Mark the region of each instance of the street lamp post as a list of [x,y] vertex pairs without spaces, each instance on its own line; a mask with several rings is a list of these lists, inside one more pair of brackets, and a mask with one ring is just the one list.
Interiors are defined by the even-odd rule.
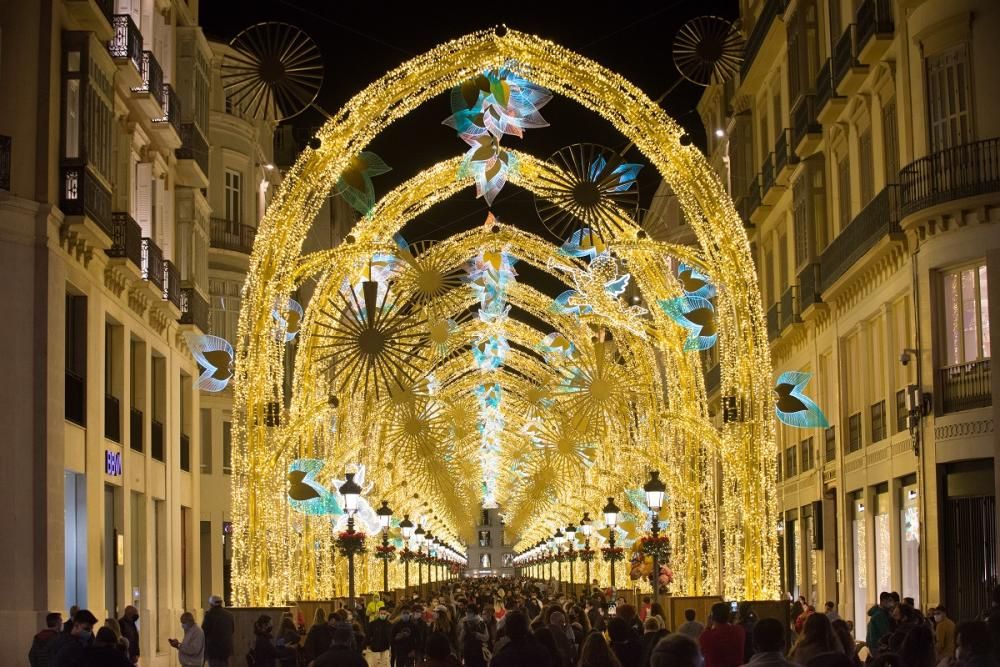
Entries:
[[[580,530],[583,534],[585,538],[585,550],[590,551],[590,537],[592,533],[592,525],[589,513],[585,512],[580,523]],[[585,588],[589,588],[591,581],[590,559],[592,556],[588,554],[585,559]]]
[[[427,582],[428,590],[430,590],[432,581],[433,553],[434,536],[429,530],[424,537],[424,542],[427,546]],[[423,591],[421,591],[421,595],[423,595]]]
[[423,586],[423,569],[421,561],[425,532],[422,526],[419,523],[413,535],[417,548],[418,578],[418,589],[422,596]]
[[[339,492],[344,498],[345,511],[348,515],[347,532],[350,536],[354,534],[354,516],[358,509],[358,503],[362,489],[354,480],[355,473],[345,473],[345,483],[339,488]],[[349,600],[349,607],[353,613],[355,607],[355,578],[354,549],[350,548],[348,552]]]
[[613,497],[608,497],[608,502],[603,509],[605,517],[605,524],[609,529],[609,545],[611,550],[612,558],[609,560],[610,564],[610,580],[613,596],[616,592],[615,577],[615,561],[614,557],[615,541],[615,530],[620,509],[615,503]]
[[[409,541],[413,534],[414,529],[414,525],[409,519],[409,515],[406,514],[400,524],[400,528],[404,543],[407,548],[409,547]],[[409,557],[404,560],[404,592],[409,586]]]
[[565,537],[561,529],[557,528],[553,540],[555,547],[555,556],[557,563],[557,585],[559,591],[563,591],[562,574],[562,566],[561,547]]
[[574,547],[575,534],[577,530],[575,524],[569,524],[566,528],[565,532],[569,546],[567,557],[569,562],[570,578],[570,593],[571,597],[576,597],[574,572],[575,568],[575,563],[577,556]]
[[[658,471],[651,471],[649,480],[643,487],[646,499],[651,515],[651,531],[654,542],[658,539],[659,525],[658,515],[663,503],[666,488],[664,483],[660,480]],[[653,578],[652,583],[654,599],[658,601],[659,591],[659,545],[654,543],[653,548]]]
[[389,594],[388,576],[389,562],[389,556],[388,549],[389,545],[388,530],[393,512],[389,507],[387,501],[383,500],[381,506],[376,511],[382,531],[383,561],[383,597],[388,602]]

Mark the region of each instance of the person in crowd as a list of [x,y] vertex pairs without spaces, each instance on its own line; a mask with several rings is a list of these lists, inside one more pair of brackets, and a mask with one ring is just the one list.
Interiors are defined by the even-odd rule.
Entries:
[[577,667],[622,667],[621,663],[601,633],[593,632],[588,635],[582,647]]
[[447,635],[441,632],[433,631],[428,638],[425,649],[425,658],[417,667],[460,667],[459,661],[452,655],[450,641]]
[[649,596],[643,596],[641,604],[638,613],[640,621],[644,623],[647,617],[650,612],[651,606],[651,600]]
[[592,629],[597,632],[604,632],[606,629],[606,621],[608,606],[599,596],[594,596],[588,600],[588,606],[586,611],[589,623]]
[[904,664],[908,667],[933,667],[937,664],[934,635],[930,627],[925,622],[915,626],[906,633],[897,652]]
[[504,629],[507,641],[503,646],[499,647],[491,662],[489,667],[519,667],[531,665],[533,667],[557,667],[552,665],[548,652],[530,632],[530,621],[525,612],[515,610],[506,613]]
[[184,612],[180,618],[180,623],[184,633],[182,640],[172,639],[167,640],[172,647],[178,650],[178,659],[182,667],[202,667],[204,663],[205,638],[203,630],[196,623],[193,615],[189,612]]
[[125,607],[122,617],[119,620],[120,636],[128,641],[128,658],[132,664],[137,664],[140,656],[140,641],[137,623],[139,616],[138,610],[134,606],[130,605]]
[[757,621],[757,616],[748,602],[739,603],[738,612],[738,623],[744,630],[745,641],[744,648],[744,661],[748,661],[754,652],[753,645],[753,631]]
[[371,622],[376,618],[380,609],[384,608],[385,604],[381,599],[380,595],[376,592],[372,596],[366,606],[365,613],[367,621]]
[[700,649],[705,661],[705,667],[738,667],[744,663],[745,636],[743,628],[730,622],[731,613],[730,604],[723,602],[718,602],[711,607],[711,615],[712,625],[701,634],[699,638]]
[[564,663],[564,658],[556,644],[554,636],[551,628],[545,625],[541,625],[533,632],[534,637],[545,650],[549,658],[549,664],[555,667],[563,667]]
[[73,624],[73,619],[76,614],[79,610],[79,607],[76,605],[72,605],[69,610],[68,614],[67,619],[64,623],[63,628],[63,632],[69,634],[72,628]]
[[634,636],[638,638],[643,634],[643,626],[635,607],[630,604],[624,603],[617,606],[617,616],[626,621]]
[[577,651],[575,643],[575,637],[567,624],[565,614],[558,610],[549,615],[549,628],[552,632],[555,643],[562,659],[561,663],[567,667],[571,667],[575,664],[577,656]]
[[470,667],[485,667],[489,658],[489,634],[488,629],[483,619],[480,615],[477,603],[470,603],[466,609],[466,615],[460,623],[459,640],[464,664]]
[[653,650],[660,640],[669,634],[662,624],[659,616],[650,612],[644,623],[644,633],[640,640],[642,650],[639,662],[640,667],[649,667],[651,657]]
[[304,660],[308,662],[314,659],[324,652],[330,647],[332,640],[333,629],[327,622],[325,610],[320,607],[315,610],[313,622],[308,631],[304,640],[301,653]]
[[784,658],[784,651],[786,644],[786,630],[782,623],[775,619],[765,618],[757,622],[754,627],[752,637],[752,642],[755,652],[746,664],[755,667],[791,667],[796,664]]
[[52,654],[55,660],[51,663],[56,667],[80,667],[85,665],[85,654],[93,639],[93,628],[98,620],[88,609],[79,609],[73,616],[69,632],[64,632],[52,643]]
[[703,663],[703,657],[697,642],[690,637],[679,633],[673,633],[662,639],[654,649],[651,658],[651,667],[700,667],[708,664],[706,659]]
[[866,644],[873,656],[877,654],[883,637],[889,633],[891,628],[891,612],[895,605],[891,593],[884,591],[880,593],[879,604],[873,606],[868,612],[868,620],[866,636]]
[[405,604],[400,611],[399,619],[393,625],[390,644],[390,655],[392,667],[412,667],[415,660],[419,629],[412,617],[412,609]]
[[642,647],[638,637],[634,631],[628,619],[617,616],[608,621],[608,632],[611,648],[621,663],[623,667],[638,667],[642,652]]
[[[791,603],[790,616],[791,621],[794,623],[803,612],[807,605],[804,596],[800,596]],[[788,593],[788,600],[792,599],[791,593]]]
[[253,631],[255,638],[253,650],[254,662],[254,667],[277,667],[277,662],[279,655],[272,635],[273,631],[273,625],[271,617],[266,614],[261,614],[255,622]]
[[354,632],[350,627],[342,626],[334,630],[330,647],[309,663],[309,667],[366,667],[366,662],[360,650],[354,647]]
[[789,653],[789,659],[799,665],[805,665],[809,660],[818,655],[830,652],[842,651],[843,647],[839,639],[834,633],[829,619],[823,614],[812,614],[803,627],[803,631],[795,645]]
[[836,609],[836,604],[832,601],[827,601],[825,605],[825,614],[832,624],[835,621],[841,619]]
[[956,629],[956,650],[954,667],[996,667],[997,662],[992,654],[996,649],[992,642],[990,622],[976,621],[968,621],[959,624]]
[[[123,636],[119,622],[113,618],[105,618],[104,627],[106,627],[114,632],[116,639],[116,645],[119,650],[126,658],[130,658],[130,648],[129,641]],[[131,658],[129,664],[133,664]]]
[[705,626],[696,620],[696,613],[694,609],[689,608],[684,611],[685,618],[685,622],[678,627],[677,632],[693,639],[697,641],[705,630]]
[[943,606],[939,605],[932,610],[932,617],[934,622],[935,642],[935,654],[938,661],[954,656],[956,645],[956,639],[955,635],[956,629],[955,623],[947,616],[947,612]]
[[804,626],[809,617],[815,613],[815,608],[811,605],[807,604],[803,606],[803,611],[799,616],[795,618],[794,627],[796,634],[802,634]]
[[60,612],[51,612],[46,615],[46,627],[39,631],[33,638],[28,655],[30,667],[50,667],[53,663],[52,648],[63,627],[62,616]]
[[867,667],[906,667],[899,655],[889,652],[885,652],[870,661]]
[[297,667],[300,646],[302,638],[299,633],[295,623],[292,618],[291,614],[286,612],[282,617],[275,640],[275,644],[278,655],[278,663],[280,667]]
[[669,633],[669,630],[666,618],[666,614],[662,606],[659,602],[652,602],[650,609],[650,615],[658,617],[660,622],[661,629],[667,630]]
[[367,636],[367,643],[368,652],[366,656],[367,663],[372,667],[390,667],[390,663],[393,627],[389,620],[389,608],[383,607],[378,610],[376,617],[369,624]]
[[233,655],[233,637],[235,629],[235,624],[232,614],[223,608],[223,599],[217,595],[211,595],[208,600],[209,608],[205,613],[202,623],[202,630],[205,637],[205,655],[207,667],[228,667],[230,659]]
[[813,658],[807,663],[807,667],[854,667],[854,663],[845,655],[839,652],[831,652],[829,653],[821,654]]
[[854,638],[848,625],[843,619],[839,619],[831,623],[832,629],[839,639],[843,653],[848,657],[850,662],[857,667],[861,667],[861,662],[858,656],[858,645]]
[[112,629],[107,627],[101,627],[97,632],[91,645],[84,649],[83,660],[80,664],[86,667],[130,667],[131,663],[127,657],[123,654],[118,646],[118,638]]

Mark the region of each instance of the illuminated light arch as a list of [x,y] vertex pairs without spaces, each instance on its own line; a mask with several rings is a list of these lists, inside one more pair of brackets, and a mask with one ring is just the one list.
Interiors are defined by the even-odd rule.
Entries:
[[[755,274],[743,226],[717,177],[698,150],[680,145],[681,130],[659,107],[628,82],[591,61],[537,37],[511,31],[502,37],[483,31],[440,46],[392,71],[359,95],[319,131],[320,149],[306,151],[289,173],[262,222],[251,258],[240,321],[234,414],[237,444],[234,460],[234,593],[239,604],[279,603],[303,591],[286,585],[292,569],[310,558],[303,553],[289,558],[289,539],[270,539],[270,531],[286,518],[269,501],[283,497],[283,478],[269,470],[268,405],[279,400],[284,351],[269,338],[271,306],[296,275],[302,243],[309,225],[348,161],[389,125],[429,99],[482,70],[503,65],[538,84],[571,98],[607,119],[642,151],[674,190],[700,242],[705,264],[713,268],[720,289],[719,311],[733,315],[720,343],[723,393],[745,406],[744,419],[722,426],[720,454],[725,482],[721,495],[733,501],[719,519],[724,539],[722,569],[725,595],[746,599],[774,598],[779,590],[776,547],[775,456],[770,359]],[[642,288],[648,304],[670,291],[665,279],[652,277]],[[359,232],[355,237],[358,247],[387,242],[389,238]],[[458,190],[454,166],[443,163],[433,168],[448,174]],[[358,423],[341,423],[346,437],[361,434]],[[347,459],[342,453],[316,453],[330,455],[329,466],[335,468]],[[414,206],[425,210],[448,194],[439,194]],[[653,309],[653,320],[663,324],[663,316]],[[612,239],[626,244],[635,238]]]

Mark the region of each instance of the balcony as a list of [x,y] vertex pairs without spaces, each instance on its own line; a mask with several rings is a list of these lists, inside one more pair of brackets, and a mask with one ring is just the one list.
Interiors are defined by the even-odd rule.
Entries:
[[820,263],[810,263],[798,274],[799,292],[799,305],[800,313],[804,312],[811,306],[822,302],[820,288]]
[[767,331],[768,335],[768,340],[772,341],[778,338],[780,334],[780,320],[779,316],[780,304],[776,301],[768,310],[766,316]]
[[156,460],[163,462],[165,460],[164,455],[164,424],[155,419],[151,419],[151,448],[150,452],[152,457]]
[[868,69],[859,62],[856,35],[856,25],[851,23],[834,46],[831,66],[833,78],[833,85],[838,94],[845,96],[849,96],[857,92],[863,81]]
[[799,288],[796,284],[787,288],[783,294],[781,299],[779,312],[780,330],[783,331],[794,323],[800,322],[800,309]]
[[209,305],[207,301],[200,295],[198,291],[191,287],[183,287],[180,291],[180,306],[181,316],[178,322],[183,325],[192,325],[197,327],[204,333],[208,333]]
[[932,206],[968,197],[1000,191],[1000,139],[994,138],[955,147],[931,154],[912,163],[900,170],[900,205],[902,214],[906,216]]
[[825,292],[859,260],[882,239],[900,233],[900,211],[897,185],[889,185],[880,192],[847,226],[833,241],[822,254],[820,261],[821,265],[821,291]]
[[5,191],[9,192],[11,189],[11,169],[12,147],[12,138],[8,136],[0,135],[0,191]]
[[222,219],[213,217],[210,221],[210,242],[212,248],[232,251],[247,254],[251,253],[256,233],[256,228]]
[[181,288],[179,271],[171,261],[167,260],[163,262],[163,299],[174,305],[179,311],[180,307],[180,292]]
[[799,97],[792,109],[792,148],[800,158],[808,157],[818,148],[822,135],[822,128],[818,121],[816,111],[816,102],[814,94],[806,94]]
[[751,215],[752,211],[750,210],[748,197],[744,195],[745,196],[740,197],[734,201],[734,206],[742,221],[745,228],[752,228],[753,224],[751,220]]
[[170,84],[163,84],[163,92],[162,96],[163,100],[162,109],[163,113],[162,117],[153,118],[154,127],[158,129],[172,131],[174,135],[173,139],[170,143],[175,149],[181,147],[181,103],[179,97]]
[[783,14],[786,4],[785,0],[766,0],[745,44],[743,60],[741,64],[740,74],[742,81],[746,79],[758,54],[767,43],[775,41],[767,38],[776,19]]
[[[81,218],[88,218],[109,240],[113,235],[111,220],[111,193],[98,178],[94,176],[86,166],[79,165],[61,167],[60,208],[67,217],[67,221],[71,226],[79,225],[86,229],[86,221]],[[106,247],[107,243],[101,240],[100,247]]]
[[142,267],[142,232],[139,224],[127,213],[115,211],[112,215],[112,246],[104,252],[111,258],[120,258],[132,263],[137,271]]
[[761,166],[760,176],[761,194],[762,203],[772,207],[776,203],[784,189],[778,186],[776,179],[775,161],[775,157],[773,153],[769,153],[765,158]]
[[64,4],[68,15],[72,18],[74,30],[88,31],[96,33],[97,38],[101,40],[108,40],[113,38],[114,32],[112,25],[114,6],[114,0],[67,0]]
[[164,281],[165,269],[162,251],[154,241],[148,237],[142,237],[141,242],[141,255],[140,272],[142,279],[147,281],[158,289],[162,293],[164,289]]
[[846,106],[846,99],[836,94],[832,68],[832,61],[828,58],[818,72],[815,84],[817,117],[820,123],[829,124],[836,121]]
[[190,466],[190,437],[187,435],[182,433],[180,437],[180,467],[182,471],[190,472],[191,467]]
[[106,394],[105,399],[104,437],[117,443],[121,443],[121,408],[119,399],[114,396]]
[[891,0],[863,0],[856,13],[858,60],[864,65],[872,65],[878,62],[891,43],[894,35],[894,24],[891,9]]
[[178,183],[186,187],[205,188],[209,185],[208,177],[209,169],[209,149],[207,141],[198,126],[193,123],[182,123],[180,127],[181,146],[177,153],[177,173]]
[[131,449],[140,453],[144,451],[144,416],[142,411],[133,407],[130,410],[129,422],[130,444]]
[[163,117],[164,113],[164,87],[162,70],[152,51],[143,51],[141,62],[141,84],[131,87],[133,98],[141,105],[142,113],[151,120]]
[[86,426],[86,382],[84,378],[73,371],[66,369],[65,374],[65,406],[64,415],[65,419],[78,425],[84,427]]
[[112,25],[114,32],[114,36],[108,43],[109,53],[119,66],[119,71],[124,75],[126,84],[130,87],[140,85],[142,68],[143,52],[142,34],[129,14],[125,14],[113,15]]
[[749,221],[754,224],[759,223],[770,209],[770,206],[765,207],[762,196],[762,174],[758,173],[750,184],[745,195],[745,202],[746,210],[749,215]]
[[774,151],[774,164],[775,178],[776,182],[782,185],[787,185],[789,179],[794,167],[798,162],[798,157],[792,149],[791,140],[791,128],[786,128],[779,131]]
[[941,397],[941,409],[944,414],[983,407],[992,406],[990,358],[977,361],[950,366],[939,369],[938,373],[939,391]]

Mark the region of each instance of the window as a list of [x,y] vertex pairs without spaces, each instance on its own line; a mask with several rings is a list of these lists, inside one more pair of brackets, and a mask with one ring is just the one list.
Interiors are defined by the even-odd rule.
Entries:
[[871,132],[870,126],[860,133],[858,141],[859,159],[858,169],[860,178],[860,204],[862,208],[868,204],[874,196],[874,183],[873,152]]
[[896,434],[907,429],[907,422],[908,412],[906,404],[906,389],[899,389],[895,395],[896,417]]
[[828,463],[834,461],[836,454],[836,426],[830,426],[824,430],[824,461]]
[[795,101],[801,95],[810,91],[819,68],[819,43],[816,0],[811,0],[800,4],[798,9],[789,21],[788,28],[789,80],[790,100]]
[[482,530],[478,532],[479,547],[491,547],[491,534],[489,530]]
[[223,463],[223,470],[224,474],[232,474],[232,425],[230,421],[223,421],[223,428],[222,449]]
[[814,439],[811,437],[800,442],[799,446],[801,465],[801,471],[804,472],[810,470],[814,467]]
[[990,329],[989,325],[987,269],[985,263],[948,272],[943,276],[945,343],[945,363],[949,366],[990,358],[991,354]]
[[848,424],[849,435],[848,440],[848,452],[854,452],[860,450],[862,446],[861,421],[861,413],[855,413],[849,417]]
[[236,170],[225,169],[225,219],[234,225],[243,223],[242,212],[242,174]]
[[65,303],[65,419],[82,426],[86,426],[86,380],[87,352],[87,297],[66,293]]
[[480,564],[481,568],[487,569],[492,567],[491,562],[491,555],[488,553],[482,553],[480,557]]
[[963,44],[926,58],[927,87],[931,150],[935,152],[971,142],[973,136],[969,79],[968,45]]
[[785,456],[785,480],[794,477],[797,473],[797,449],[795,445],[793,445],[786,449]]
[[851,197],[850,174],[850,163],[846,153],[839,159],[837,168],[838,172],[838,196],[840,233],[844,231],[851,221]]
[[482,512],[481,521],[480,525],[487,526],[491,525],[490,520],[489,509],[483,509]]
[[897,183],[899,168],[899,147],[898,126],[895,97],[883,105],[881,113],[884,151],[885,177],[885,183]]
[[887,432],[887,428],[885,410],[885,401],[883,400],[870,406],[870,411],[872,443],[877,443],[886,438]]
[[209,279],[210,304],[209,317],[209,330],[211,334],[221,337],[232,343],[236,342],[241,301],[242,282],[237,280]]

